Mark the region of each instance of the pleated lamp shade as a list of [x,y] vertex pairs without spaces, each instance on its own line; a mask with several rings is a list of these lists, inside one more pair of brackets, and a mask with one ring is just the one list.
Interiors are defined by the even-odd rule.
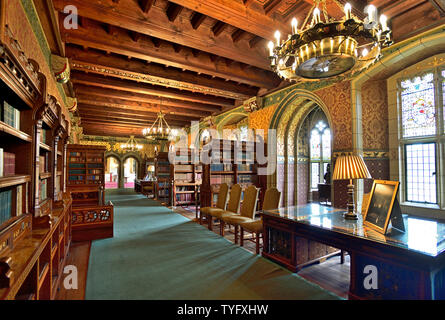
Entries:
[[359,155],[342,155],[337,158],[333,175],[333,180],[342,180],[359,179],[372,178],[364,162],[363,158]]

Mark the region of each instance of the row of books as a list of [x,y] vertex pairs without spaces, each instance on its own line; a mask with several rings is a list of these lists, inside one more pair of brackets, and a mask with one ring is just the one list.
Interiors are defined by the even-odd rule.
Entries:
[[87,180],[101,181],[99,180],[101,180],[103,176],[101,175],[94,175],[90,176],[87,176]]
[[103,168],[103,165],[100,163],[88,163],[88,168]]
[[238,164],[237,167],[238,171],[254,171],[255,167],[254,164]]
[[0,148],[0,177],[14,175],[15,173],[15,154],[13,153],[5,152],[4,149]]
[[12,216],[12,189],[8,190],[0,191],[0,225],[9,220]]
[[195,166],[192,165],[175,165],[175,170],[182,171],[193,171],[193,167]]
[[1,103],[0,114],[0,120],[18,130],[20,130],[20,111],[17,109],[11,106],[8,102],[4,101]]
[[69,155],[71,157],[83,157],[84,155],[83,153],[79,152],[70,152]]
[[42,128],[40,132],[40,142],[46,144],[48,143],[46,143],[47,141],[46,142],[47,136],[47,130]]
[[88,173],[91,174],[102,174],[102,171],[104,170],[100,169],[96,169],[92,170],[88,170]]
[[229,184],[229,185],[233,183],[233,175],[212,175],[210,179],[210,184],[212,185],[225,183]]
[[85,162],[85,158],[79,157],[69,157],[69,161],[72,162]]
[[84,169],[70,169],[69,172],[70,176],[72,174],[85,174],[86,172],[86,170]]
[[238,175],[238,183],[254,183],[254,182],[256,179],[256,175]]
[[90,157],[92,158],[87,158],[87,162],[103,163],[101,162],[103,162],[103,158],[101,157]]
[[177,204],[194,202],[194,194],[176,194],[176,200]]
[[85,164],[71,163],[70,162],[68,167],[71,168],[85,168]]
[[193,178],[193,173],[175,173],[174,180],[177,181],[193,181],[194,177]]
[[49,172],[49,163],[48,158],[49,160],[49,155],[50,154],[46,153],[43,155],[39,156],[39,172],[42,173]]
[[232,164],[211,164],[210,166],[210,170],[213,171],[232,171]]
[[47,179],[43,179],[39,181],[39,187],[40,195],[39,199],[42,201],[48,198],[47,189]]

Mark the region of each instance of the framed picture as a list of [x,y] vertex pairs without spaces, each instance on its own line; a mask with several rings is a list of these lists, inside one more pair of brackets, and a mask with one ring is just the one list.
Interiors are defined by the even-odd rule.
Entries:
[[386,234],[395,202],[397,207],[396,210],[397,218],[400,214],[398,203],[396,198],[399,186],[399,182],[382,180],[374,180],[367,209],[364,216],[363,224],[381,233]]

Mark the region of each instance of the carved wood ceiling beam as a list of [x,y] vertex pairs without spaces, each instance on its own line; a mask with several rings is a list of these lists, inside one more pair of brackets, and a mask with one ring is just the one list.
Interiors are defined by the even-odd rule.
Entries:
[[134,42],[128,33],[124,32],[120,32],[117,36],[113,37],[106,33],[103,29],[98,26],[90,26],[88,29],[82,28],[68,30],[62,29],[61,31],[63,40],[67,43],[75,44],[84,47],[88,47],[136,58],[182,69],[188,70],[254,86],[262,88],[272,89],[280,83],[280,79],[272,72],[254,68],[246,69],[242,69],[240,63],[233,64],[229,67],[218,61],[212,61],[209,54],[201,53],[198,57],[194,57],[190,49],[184,47],[178,54],[170,44],[165,42],[160,44],[160,47],[156,48],[151,41],[145,37],[141,38],[138,42]]
[[[109,113],[100,113],[96,112],[94,113],[86,111],[79,111],[79,113],[81,120],[102,121],[112,121],[116,123],[125,124],[132,124],[141,125],[147,127],[151,125],[157,118],[150,118],[152,119],[144,118],[138,118],[123,116],[119,114]],[[182,127],[191,124],[187,121],[166,120],[170,126],[178,126]]]
[[276,18],[272,18],[259,11],[254,8],[248,7],[241,1],[225,0],[169,0],[169,1],[221,21],[235,27],[269,40],[274,40],[273,34],[277,28],[284,34],[291,32],[291,26],[283,23]]
[[138,0],[139,5],[143,13],[148,13],[155,1],[156,0]]
[[76,85],[75,90],[76,94],[88,95],[92,97],[105,97],[114,98],[129,101],[149,103],[158,105],[162,106],[163,105],[198,111],[211,112],[209,113],[221,111],[221,109],[215,106],[198,103],[187,102],[179,100],[167,98],[161,98],[140,94],[130,92],[126,92],[109,89],[99,88],[95,88],[93,91],[90,86],[80,85]]
[[[79,103],[78,109],[83,112],[92,112],[112,114],[121,115],[134,118],[138,118],[148,120],[156,120],[159,110],[154,110],[150,112],[145,111],[140,111],[129,109],[106,107]],[[192,115],[188,114],[184,115],[170,114],[166,112],[165,119],[174,121],[175,120],[180,121],[189,122],[193,120],[198,120],[200,117],[196,115]]]
[[107,55],[97,51],[91,50],[87,53],[80,49],[75,48],[71,46],[67,46],[67,56],[70,57],[71,65],[71,70],[75,70],[108,76],[161,86],[196,92],[204,94],[219,96],[232,99],[244,100],[256,95],[259,89],[243,85],[237,84],[216,78],[212,79],[189,72],[185,72],[171,68],[167,69],[159,65],[153,64],[148,64],[138,60],[129,61],[122,57],[113,56]]
[[[236,60],[240,62],[266,70],[270,69],[269,62],[267,58],[267,50],[256,50],[250,49],[246,43],[240,43],[236,45],[230,40],[230,37],[223,37],[215,38],[210,28],[202,28],[195,30],[191,25],[181,23],[181,21],[169,21],[163,9],[153,5],[148,14],[141,12],[140,8],[136,2],[132,0],[122,0],[117,4],[109,2],[95,2],[88,0],[70,0],[70,4],[78,7],[78,15],[104,23],[118,26],[129,30],[182,45]],[[67,1],[63,0],[54,0],[55,8],[62,13]],[[61,31],[64,31],[62,26]]]
[[181,108],[180,107],[165,105],[167,104],[160,105],[149,103],[131,101],[117,98],[113,98],[100,96],[92,96],[80,93],[76,96],[79,104],[83,104],[87,105],[98,106],[104,108],[114,108],[146,112],[151,112],[156,113],[160,111],[166,114],[170,114],[175,115],[193,117],[204,117],[212,114],[211,112],[197,111]]
[[149,84],[139,83],[128,80],[115,79],[98,75],[82,73],[84,72],[73,71],[71,74],[71,81],[75,84],[81,84],[93,87],[97,87],[106,88],[153,96],[163,97],[188,101],[214,105],[220,107],[234,107],[234,100],[218,97],[183,91],[177,89],[154,86]]

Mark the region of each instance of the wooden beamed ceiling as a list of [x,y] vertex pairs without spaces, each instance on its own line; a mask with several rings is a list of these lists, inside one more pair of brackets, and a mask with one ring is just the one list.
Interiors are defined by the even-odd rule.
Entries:
[[[285,84],[270,70],[266,45],[278,28],[284,36],[290,32],[290,21],[294,16],[302,23],[313,4],[313,0],[51,0],[59,18],[60,38],[64,44],[63,50],[70,61],[72,91],[78,100],[78,111],[85,134],[130,135],[141,136],[141,128],[151,125],[160,110],[165,113],[167,121],[173,126],[183,127],[210,115],[215,115],[237,106],[249,98]],[[396,42],[444,22],[445,4],[444,0],[339,0],[341,4],[351,3],[355,15],[361,18],[365,17],[364,10],[367,5],[374,4],[381,13],[388,15]],[[80,22],[78,29],[64,29],[63,24],[66,15],[63,11],[66,5],[73,5],[77,7]],[[331,0],[327,0],[329,15],[340,19],[344,13]],[[44,6],[38,3],[47,0],[33,0],[38,8]]]

